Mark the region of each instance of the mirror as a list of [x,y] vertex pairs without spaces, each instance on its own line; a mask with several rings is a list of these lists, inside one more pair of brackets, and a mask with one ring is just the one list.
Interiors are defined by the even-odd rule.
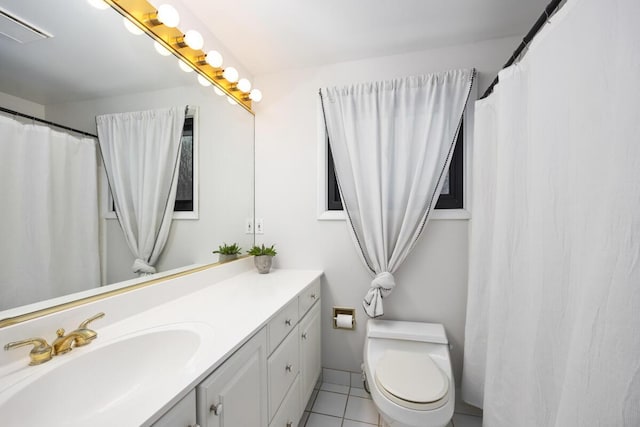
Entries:
[[[160,55],[154,50],[153,41],[146,35],[133,35],[124,28],[122,16],[112,9],[98,10],[84,0],[67,0],[61,3],[36,0],[0,0],[1,11],[17,17],[26,24],[54,37],[19,43],[11,38],[28,38],[32,35],[23,28],[16,29],[7,17],[0,13],[0,106],[96,135],[95,115],[189,105],[194,110],[195,162],[194,190],[197,195],[197,212],[175,214],[167,244],[156,266],[160,276],[170,270],[189,265],[215,263],[219,257],[211,252],[224,242],[231,244],[236,242],[246,251],[254,242],[253,233],[245,233],[246,223],[254,217],[254,116],[237,105],[230,105],[224,96],[216,96],[212,87],[203,87],[197,82],[195,73],[186,73],[179,69],[177,57]],[[101,285],[119,283],[136,278],[131,269],[134,259],[129,250],[115,215],[109,212],[108,189],[99,163]],[[61,299],[14,308],[10,305],[0,305],[0,319],[24,313],[51,304],[75,299],[74,294]],[[139,280],[153,280],[155,276],[148,276]],[[100,288],[88,292],[99,293]]]

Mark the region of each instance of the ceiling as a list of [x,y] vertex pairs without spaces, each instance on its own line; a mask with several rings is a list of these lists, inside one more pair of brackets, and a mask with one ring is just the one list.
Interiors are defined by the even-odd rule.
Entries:
[[[248,75],[276,72],[285,69],[308,67],[510,36],[525,34],[546,6],[547,0],[250,0],[150,0],[153,4],[172,3],[185,16],[183,32],[192,27],[215,37],[204,49],[222,48],[226,56],[233,54],[229,64],[243,68]],[[98,98],[196,83],[194,73],[188,74],[179,71],[175,57],[161,57],[155,53],[148,37],[132,35],[123,29],[122,17],[112,10],[100,11],[89,6],[86,0],[65,0],[63,8],[56,2],[37,0],[0,0],[0,7],[51,34],[53,38],[20,44],[0,35],[0,91],[44,105]]]
[[510,36],[524,36],[547,5],[548,0],[327,0],[320,1],[304,0],[234,0],[230,2],[206,0],[175,0],[176,6],[185,7],[198,16],[202,22],[243,64],[253,75],[274,72],[284,69],[315,66],[371,57],[382,56]]

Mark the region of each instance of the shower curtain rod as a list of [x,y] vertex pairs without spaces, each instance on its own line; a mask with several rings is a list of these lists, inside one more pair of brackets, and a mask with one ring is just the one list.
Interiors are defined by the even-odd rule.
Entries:
[[[550,17],[559,9],[560,5],[565,0],[552,0],[546,7],[543,12],[523,39],[521,43],[501,69],[507,68],[513,64],[534,38],[544,25],[544,24],[548,22]],[[497,75],[489,87],[479,99],[484,99],[492,93],[494,86],[498,83],[499,79]]]
[[25,118],[56,127],[66,130],[74,132],[79,134],[98,139],[97,135],[96,135],[79,130],[49,121],[32,116],[12,110],[0,106],[0,111],[8,114]]

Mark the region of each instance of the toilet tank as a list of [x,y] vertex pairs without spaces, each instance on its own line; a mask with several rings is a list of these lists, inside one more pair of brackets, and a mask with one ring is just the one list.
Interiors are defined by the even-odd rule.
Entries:
[[448,344],[448,340],[444,329],[443,324],[401,321],[379,320],[370,319],[367,323],[367,337],[371,338],[392,339],[440,344]]

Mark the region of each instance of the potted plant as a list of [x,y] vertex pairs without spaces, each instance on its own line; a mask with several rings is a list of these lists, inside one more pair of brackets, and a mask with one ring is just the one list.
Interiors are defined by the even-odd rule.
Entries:
[[264,274],[269,273],[272,263],[272,259],[277,253],[274,248],[274,245],[267,247],[263,244],[260,246],[254,245],[247,253],[254,256],[254,263],[257,269],[260,274]]
[[240,253],[241,253],[242,249],[235,243],[228,245],[224,242],[223,245],[219,246],[218,250],[212,252],[219,254],[218,262],[226,262],[237,258]]

